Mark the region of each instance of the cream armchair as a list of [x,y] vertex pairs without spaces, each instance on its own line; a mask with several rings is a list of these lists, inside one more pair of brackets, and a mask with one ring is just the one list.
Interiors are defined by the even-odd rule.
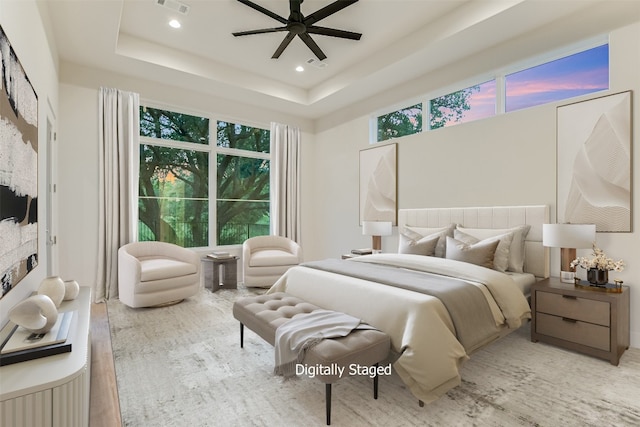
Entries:
[[135,242],[122,246],[118,252],[118,276],[119,298],[123,303],[131,307],[145,307],[161,305],[173,302],[177,302],[194,295],[199,291],[200,281],[201,261],[199,255],[192,251],[173,244],[153,241],[155,242]]
[[243,243],[243,254],[242,259],[244,283],[246,287],[261,287],[266,288],[270,287],[290,268],[302,262],[302,249],[297,243],[287,238],[279,236],[259,236],[250,238]]

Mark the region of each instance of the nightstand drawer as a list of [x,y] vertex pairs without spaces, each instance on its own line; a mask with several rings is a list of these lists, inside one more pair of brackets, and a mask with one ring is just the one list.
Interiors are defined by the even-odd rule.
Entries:
[[545,335],[584,345],[606,351],[610,351],[610,329],[606,327],[579,321],[562,319],[562,317],[539,313],[537,314],[536,333]]
[[610,304],[606,302],[583,298],[541,291],[536,291],[536,311],[539,313],[545,313],[604,326],[610,326]]

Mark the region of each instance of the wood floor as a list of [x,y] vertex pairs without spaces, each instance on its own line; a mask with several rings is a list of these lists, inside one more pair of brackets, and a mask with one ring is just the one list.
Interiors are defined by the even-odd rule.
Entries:
[[90,404],[89,423],[90,427],[122,427],[121,419],[111,342],[106,304],[92,304],[91,311],[91,332],[92,350],[91,373]]

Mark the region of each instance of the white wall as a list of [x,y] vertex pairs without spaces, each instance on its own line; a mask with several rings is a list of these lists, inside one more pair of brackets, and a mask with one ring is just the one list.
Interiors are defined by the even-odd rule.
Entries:
[[41,280],[46,277],[47,265],[45,232],[47,196],[47,183],[45,175],[47,158],[47,117],[56,126],[58,95],[58,78],[56,66],[49,49],[48,43],[35,1],[28,0],[16,1],[0,0],[0,23],[35,90],[38,97],[38,253],[38,266],[13,289],[0,300],[0,327],[7,322],[9,309],[25,298],[39,286]]
[[74,279],[83,286],[94,286],[96,277],[98,241],[98,113],[97,109],[98,103],[97,91],[73,85],[60,84],[60,122],[58,140],[58,174],[59,226],[58,245],[60,253],[59,268],[59,275],[66,280]]
[[[487,119],[398,139],[398,204],[400,208],[545,204],[550,206],[551,220],[555,221],[556,199],[556,103],[501,115]],[[370,238],[362,236],[358,221],[358,167],[359,151],[368,147],[368,115],[347,122],[316,133],[315,160],[317,187],[322,189],[313,200],[316,227],[309,231],[314,244],[306,247],[309,259],[335,257],[354,248],[370,246]],[[624,272],[615,275],[631,287],[631,320],[632,346],[640,348],[640,209],[637,202],[640,198],[640,150],[633,149],[633,183],[635,206],[633,215],[634,233],[598,233],[597,242],[611,257],[624,259],[628,265]],[[610,93],[633,90],[634,141],[640,141],[640,23],[614,30],[610,35]],[[395,251],[397,247],[397,228],[392,237],[383,237],[383,251]],[[454,84],[443,79],[448,70],[440,70],[432,76],[422,76],[422,81],[437,80],[444,84]],[[553,275],[559,275],[559,252],[551,250],[551,270]],[[480,71],[468,68],[469,75]]]

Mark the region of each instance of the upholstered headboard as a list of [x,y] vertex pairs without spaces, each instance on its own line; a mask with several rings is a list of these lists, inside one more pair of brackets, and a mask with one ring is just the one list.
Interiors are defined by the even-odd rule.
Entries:
[[525,239],[525,256],[524,271],[544,278],[549,277],[549,262],[548,249],[542,245],[542,223],[549,223],[549,207],[545,205],[537,205],[533,206],[509,206],[487,207],[442,208],[398,209],[398,226],[402,227],[406,225],[418,227],[443,227],[453,223],[472,228],[485,228],[496,229],[509,228],[525,224],[531,227]]

